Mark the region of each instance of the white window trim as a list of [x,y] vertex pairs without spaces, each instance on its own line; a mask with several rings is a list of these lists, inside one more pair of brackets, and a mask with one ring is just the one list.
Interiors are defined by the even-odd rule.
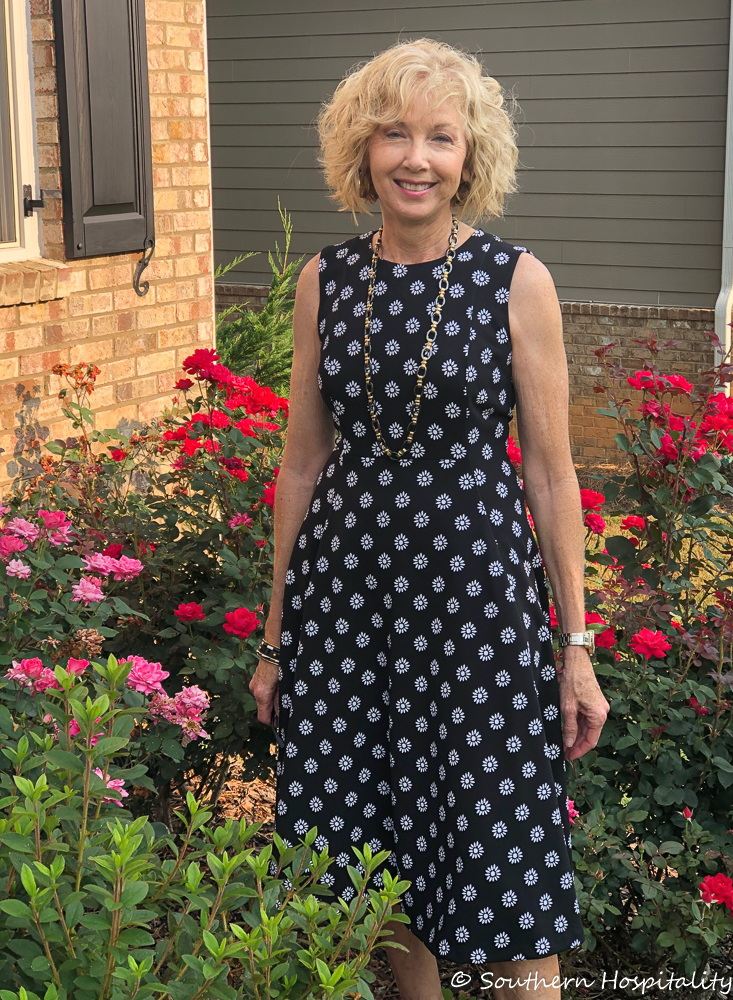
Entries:
[[9,54],[9,73],[13,159],[15,170],[17,241],[13,243],[0,243],[0,264],[42,257],[42,229],[39,210],[35,209],[30,217],[23,218],[23,184],[31,184],[33,199],[39,198],[40,184],[37,151],[33,59],[30,18],[30,4],[25,0],[0,0],[5,5],[7,25],[7,50]]

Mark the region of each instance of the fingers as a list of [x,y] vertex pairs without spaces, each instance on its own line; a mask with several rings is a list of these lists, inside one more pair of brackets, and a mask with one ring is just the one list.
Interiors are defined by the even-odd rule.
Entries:
[[[566,746],[566,759],[576,759],[582,756],[589,750],[594,748],[598,743],[605,719],[592,719],[579,712],[576,718],[572,720],[576,725],[569,724],[564,730],[565,736],[573,730],[573,742],[570,746]],[[567,720],[570,724],[572,716]]]

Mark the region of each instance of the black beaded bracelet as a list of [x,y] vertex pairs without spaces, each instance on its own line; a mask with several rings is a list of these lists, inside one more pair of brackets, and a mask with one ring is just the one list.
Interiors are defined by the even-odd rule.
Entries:
[[280,648],[273,645],[262,639],[257,650],[258,655],[263,658],[279,664]]

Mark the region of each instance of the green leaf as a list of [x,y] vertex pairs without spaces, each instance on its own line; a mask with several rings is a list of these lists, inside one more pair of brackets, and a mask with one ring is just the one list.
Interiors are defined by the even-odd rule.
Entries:
[[35,845],[31,838],[12,832],[7,832],[0,835],[0,843],[4,844],[11,850],[29,854],[35,854]]
[[129,739],[126,737],[117,737],[113,736],[100,739],[93,749],[93,754],[95,759],[101,756],[111,756],[129,745]]
[[0,910],[16,918],[22,918],[31,919],[32,915],[29,906],[20,900],[14,899],[0,900]]
[[79,774],[83,774],[85,767],[84,761],[78,756],[68,751],[58,749],[49,751],[45,755],[46,761],[53,767]]
[[122,930],[118,938],[118,942],[120,946],[134,948],[151,947],[155,944],[155,940],[150,933],[142,929],[133,927]]
[[38,891],[35,879],[32,871],[29,865],[23,864],[21,872],[21,881],[29,896],[34,897]]
[[111,926],[109,920],[97,913],[86,913],[79,922],[83,926],[91,930],[109,932]]
[[684,849],[684,846],[678,842],[672,841],[665,841],[658,847],[659,854],[665,855],[664,854],[676,855],[682,853]]
[[135,906],[141,902],[148,894],[149,886],[146,882],[139,881],[126,884],[121,895],[120,901],[123,906]]

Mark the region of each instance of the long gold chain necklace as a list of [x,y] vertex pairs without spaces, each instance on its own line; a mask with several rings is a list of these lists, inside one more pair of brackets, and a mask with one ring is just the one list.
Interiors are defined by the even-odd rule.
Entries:
[[364,359],[368,406],[375,434],[382,450],[388,457],[397,460],[401,458],[411,446],[420,409],[423,382],[436,333],[441,317],[445,296],[449,286],[448,278],[452,268],[457,244],[459,225],[458,219],[453,217],[448,249],[439,284],[439,291],[433,306],[431,317],[431,325],[421,352],[421,359],[416,382],[414,398],[411,407],[412,416],[408,432],[398,451],[393,451],[385,444],[375,407],[371,377],[370,332],[376,270],[382,238],[383,226],[380,227],[377,233],[369,275],[369,284],[366,305],[364,343]]

